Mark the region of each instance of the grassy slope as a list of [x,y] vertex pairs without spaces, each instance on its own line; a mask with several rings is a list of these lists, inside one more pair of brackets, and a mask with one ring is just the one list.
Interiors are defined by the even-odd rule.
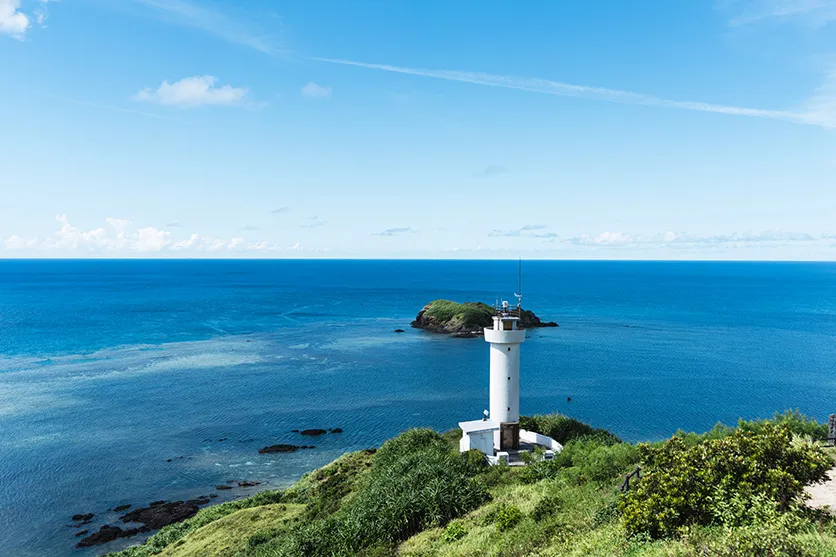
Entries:
[[[567,444],[556,469],[492,467],[477,473],[474,480],[486,489],[491,499],[471,510],[464,509],[455,520],[424,528],[398,544],[367,548],[363,554],[371,556],[398,554],[413,556],[503,555],[664,557],[669,556],[695,557],[705,555],[735,556],[764,555],[836,556],[836,523],[829,519],[805,522],[789,533],[759,526],[734,528],[720,527],[695,528],[680,538],[653,541],[640,536],[629,537],[615,508],[623,472],[631,470],[638,456],[635,447],[562,417],[548,417],[532,420]],[[396,472],[380,467],[371,454],[363,452],[349,454],[306,476],[284,493],[272,492],[202,510],[194,519],[163,529],[146,544],[119,554],[125,557],[152,555],[260,556],[293,554],[286,541],[308,525],[326,523],[362,501],[371,481],[382,481]],[[719,437],[728,432],[728,428],[718,428],[699,438]],[[796,423],[796,429],[816,434],[820,427]],[[458,435],[454,432],[443,435],[452,452]],[[507,510],[519,509],[517,519],[505,523],[498,517],[515,515]],[[346,516],[359,519],[357,512]],[[792,541],[792,548],[780,549]]]

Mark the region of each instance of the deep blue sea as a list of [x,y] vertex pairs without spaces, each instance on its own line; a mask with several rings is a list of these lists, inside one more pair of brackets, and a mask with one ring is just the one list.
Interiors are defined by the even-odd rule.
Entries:
[[[138,537],[85,551],[73,549],[77,529],[66,526],[74,513],[96,512],[91,531],[117,518],[111,507],[219,493],[218,501],[288,484],[346,451],[370,447],[412,426],[452,429],[458,421],[478,418],[488,403],[488,348],[482,339],[450,339],[409,328],[409,322],[426,302],[438,298],[493,302],[498,295],[511,299],[517,284],[517,262],[452,261],[0,261],[0,556],[94,555],[142,541]],[[704,430],[721,421],[771,416],[776,410],[795,408],[822,421],[836,409],[836,263],[592,262],[524,262],[524,305],[560,328],[531,330],[522,352],[521,410],[528,414],[559,411],[613,431],[630,441],[659,439],[680,429]],[[290,454],[258,455],[258,448],[271,443],[310,444],[317,448]],[[345,431],[308,441],[290,429],[341,427]],[[265,482],[257,488],[215,491],[214,485],[245,479]]]

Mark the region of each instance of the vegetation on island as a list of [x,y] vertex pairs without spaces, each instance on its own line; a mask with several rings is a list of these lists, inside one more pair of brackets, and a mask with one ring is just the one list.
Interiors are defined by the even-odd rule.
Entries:
[[[493,317],[496,313],[496,308],[481,302],[469,302],[459,303],[447,300],[434,300],[423,307],[411,324],[414,328],[419,328],[434,332],[472,336],[481,333],[485,327],[490,327],[493,323]],[[542,327],[553,327],[558,325],[553,322],[543,322],[530,310],[521,309],[520,316],[520,323],[523,328]]]
[[[814,439],[823,437],[823,426],[792,411],[768,420],[741,422],[735,427],[717,426],[706,434],[680,433],[663,442],[632,445],[605,431],[559,415],[524,418],[525,427],[557,438],[565,447],[552,461],[535,461],[524,467],[488,466],[480,453],[457,453],[458,430],[442,434],[426,429],[411,430],[372,450],[350,453],[307,475],[290,488],[204,509],[191,519],[164,528],[143,545],[115,554],[121,557],[222,555],[227,556],[423,556],[496,555],[679,557],[716,556],[836,556],[836,520],[832,515],[804,507],[803,485],[823,480],[834,461]],[[632,479],[627,493],[619,491],[625,476],[640,465],[641,477]]]

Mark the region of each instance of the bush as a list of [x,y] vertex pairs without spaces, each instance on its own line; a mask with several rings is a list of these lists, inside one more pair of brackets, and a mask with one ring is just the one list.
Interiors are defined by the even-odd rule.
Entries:
[[595,428],[587,424],[560,414],[550,414],[531,417],[520,416],[520,428],[548,436],[564,445],[571,440],[592,436],[598,438],[602,443],[609,444],[621,443],[621,441],[617,436],[603,429]]
[[324,519],[315,521],[295,531],[289,553],[296,555],[356,555],[377,547],[390,547],[427,528],[441,526],[487,501],[488,496],[482,485],[473,479],[474,471],[468,460],[455,453],[439,434],[429,430],[412,430],[385,443],[375,455],[371,472],[359,492],[336,513]]
[[573,473],[581,482],[609,483],[632,469],[639,460],[639,452],[635,446],[623,443],[611,444],[609,439],[603,439],[599,436],[593,435],[569,441],[561,452],[556,455],[554,460],[536,462],[525,467],[516,476],[521,483],[535,483],[542,480],[556,477],[561,469],[575,467]]
[[562,452],[567,454],[561,458],[571,458],[572,465],[579,468],[581,475],[585,480],[598,483],[608,483],[634,468],[640,457],[639,451],[635,446],[623,443],[613,444],[605,444],[597,435],[569,442]]
[[[760,433],[766,425],[786,425],[793,434],[814,440],[825,439],[828,433],[828,428],[826,424],[822,424],[802,414],[797,410],[788,410],[782,413],[776,412],[772,419],[747,421],[742,419],[738,421],[737,428],[755,433]],[[720,439],[730,435],[737,429],[718,423],[709,431],[702,434],[678,431],[677,436],[681,437],[686,444],[692,446],[709,439]]]
[[831,464],[829,457],[819,448],[810,443],[794,439],[789,424],[762,423],[757,432],[741,427],[721,439],[707,439],[689,447],[677,436],[657,446],[639,445],[644,464],[643,475],[620,501],[625,527],[629,533],[645,533],[654,538],[674,536],[680,528],[693,525],[730,525],[756,524],[773,509],[780,514],[789,510],[794,500],[802,493],[804,485],[824,479]]
[[524,516],[520,509],[513,505],[503,505],[495,512],[493,520],[499,531],[506,531],[514,527],[522,520]]
[[541,461],[525,466],[517,473],[516,477],[521,483],[526,484],[535,483],[542,480],[551,479],[557,476],[560,470],[566,466],[571,464],[571,460],[567,465],[566,461],[558,460]]
[[454,520],[449,523],[442,533],[442,540],[449,543],[463,538],[466,534],[465,529],[461,522]]
[[533,519],[539,522],[547,519],[557,514],[562,507],[562,502],[557,496],[545,496],[536,503],[531,515]]

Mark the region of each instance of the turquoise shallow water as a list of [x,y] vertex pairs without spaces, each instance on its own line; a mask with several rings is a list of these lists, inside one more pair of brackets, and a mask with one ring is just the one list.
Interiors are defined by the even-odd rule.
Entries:
[[[483,340],[449,339],[410,329],[407,325],[424,303],[435,298],[493,301],[497,295],[511,296],[516,286],[517,262],[361,261],[0,261],[0,555],[92,555],[137,542],[137,538],[87,551],[73,550],[75,529],[65,527],[73,513],[97,512],[95,527],[117,518],[104,510],[120,504],[144,505],[153,500],[196,497],[231,479],[254,479],[279,488],[346,451],[375,445],[407,428],[421,425],[447,430],[461,420],[479,418],[488,394],[488,351]],[[560,411],[614,431],[629,440],[658,439],[680,428],[703,430],[720,421],[770,416],[776,409],[797,408],[821,420],[836,409],[836,264],[774,263],[534,262],[524,263],[526,305],[561,327],[531,331],[522,352],[522,413]],[[316,449],[281,455],[258,455],[257,448],[274,443],[308,444],[290,429],[340,426],[345,432],[315,439]],[[235,489],[217,499],[246,495],[249,490]]]

